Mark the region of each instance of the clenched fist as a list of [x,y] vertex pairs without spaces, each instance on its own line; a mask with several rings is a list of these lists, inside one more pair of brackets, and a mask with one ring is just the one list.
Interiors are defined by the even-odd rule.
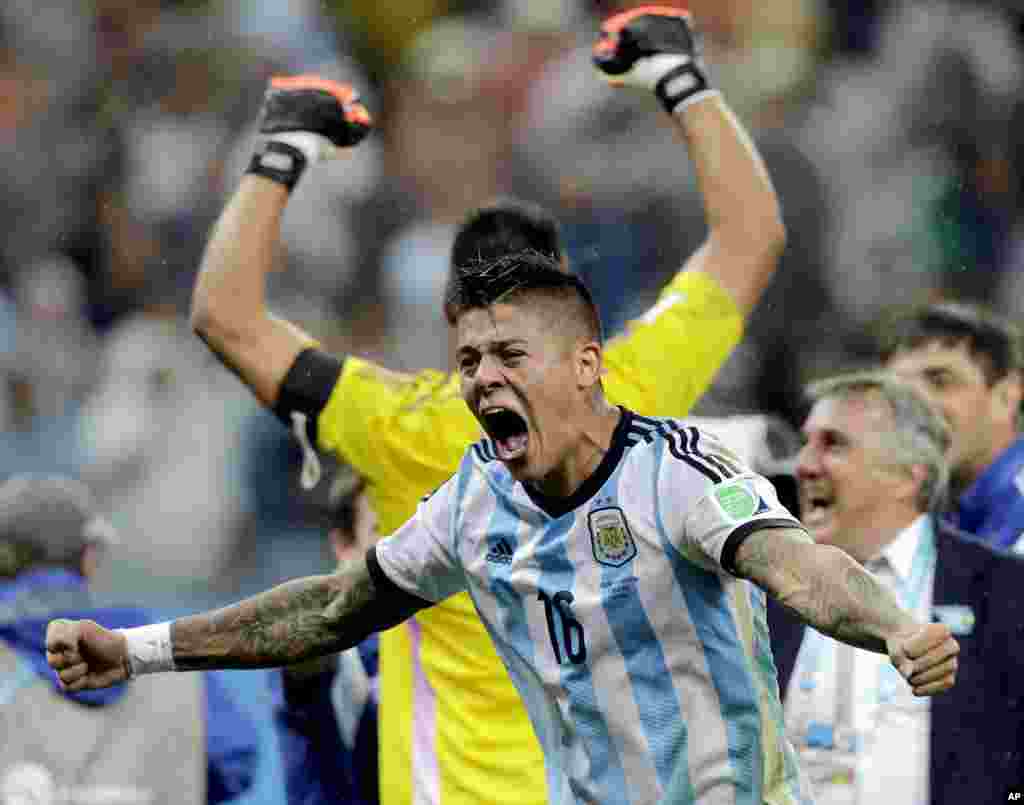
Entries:
[[672,7],[644,6],[614,15],[602,24],[600,36],[593,46],[593,62],[611,85],[640,87],[653,91],[669,114],[695,101],[711,91],[699,52],[698,40],[689,13]]
[[949,689],[955,684],[959,646],[946,624],[932,623],[908,632],[896,635],[887,641],[887,646],[892,663],[911,686],[916,696],[930,696]]
[[109,630],[90,620],[54,620],[48,624],[46,639],[47,660],[50,666],[56,670],[64,688],[71,691],[77,691],[102,688],[127,680],[131,676],[125,635]]
[[355,89],[350,84],[328,80],[314,75],[273,77],[265,94],[260,112],[259,132],[267,138],[254,154],[248,172],[265,176],[292,190],[306,166],[337,157],[347,148],[357,145],[372,130],[372,119]]

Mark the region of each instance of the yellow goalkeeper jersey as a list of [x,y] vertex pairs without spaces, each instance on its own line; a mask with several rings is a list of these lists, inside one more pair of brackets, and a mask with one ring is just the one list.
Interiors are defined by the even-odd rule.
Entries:
[[[424,611],[380,636],[379,763],[382,805],[542,805],[548,801],[544,761],[524,707],[467,594],[460,594]],[[318,447],[343,459],[365,477],[383,535],[391,533],[413,514],[421,498],[443,484],[457,469],[465,449],[483,433],[460,396],[458,375],[427,370],[414,375],[399,374],[350,356],[317,421]],[[699,272],[681,272],[663,291],[655,307],[606,346],[604,388],[610,401],[649,415],[684,416],[704,391],[743,333],[743,318],[732,299],[709,275]]]

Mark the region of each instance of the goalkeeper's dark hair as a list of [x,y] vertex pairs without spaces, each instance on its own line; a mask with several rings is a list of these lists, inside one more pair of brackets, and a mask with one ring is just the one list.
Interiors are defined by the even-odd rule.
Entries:
[[936,342],[954,347],[962,344],[984,372],[987,382],[991,385],[1006,377],[1011,371],[1024,371],[1024,353],[1019,329],[1010,321],[980,306],[962,303],[942,302],[895,310],[884,316],[879,326],[879,352],[883,361],[887,361],[897,353]]
[[[456,234],[451,251],[449,276],[445,296],[450,296],[451,286],[461,268],[477,266],[510,254],[532,251],[549,256],[558,264],[564,257],[559,226],[556,218],[540,205],[510,196],[501,196],[473,210],[463,221]],[[454,313],[449,305],[445,305],[444,314],[449,324],[454,324]]]
[[587,337],[600,342],[603,338],[599,312],[588,288],[578,277],[563,271],[559,263],[546,254],[528,250],[460,267],[455,272],[450,282],[444,308],[452,323],[468,309],[486,308],[499,303],[512,304],[520,302],[524,298],[544,297],[561,303],[560,311],[574,317]]
[[453,243],[450,262],[453,269],[494,259],[512,253],[531,250],[547,255],[557,262],[561,260],[563,252],[558,222],[552,214],[537,204],[509,196],[501,196],[472,211],[459,227]]

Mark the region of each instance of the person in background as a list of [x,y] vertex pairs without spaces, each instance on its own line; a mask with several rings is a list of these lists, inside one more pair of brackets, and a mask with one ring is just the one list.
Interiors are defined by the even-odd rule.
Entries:
[[[375,805],[378,801],[378,753],[377,702],[378,642],[375,634],[347,651],[282,668],[274,692],[275,723],[282,759],[288,803],[292,805]],[[366,494],[365,482],[345,467],[339,466],[330,480],[326,504],[330,525],[327,540],[336,563],[359,559],[378,540],[377,519]]]
[[916,383],[945,416],[952,430],[951,464],[952,480],[952,509],[949,514],[952,525],[996,548],[1024,550],[1024,438],[1020,431],[1024,390],[1024,348],[1017,326],[982,307],[957,303],[937,303],[897,313],[885,321],[882,332],[882,359],[888,369]]
[[99,515],[87,486],[68,476],[16,475],[0,484],[0,709],[0,789],[6,792],[28,784],[53,792],[54,801],[96,801],[103,791],[118,791],[122,801],[195,805],[220,805],[249,790],[259,758],[255,729],[231,698],[225,686],[212,675],[199,675],[157,687],[147,684],[120,685],[101,691],[73,693],[61,687],[46,662],[45,639],[46,622],[54,617],[97,618],[126,628],[148,622],[153,614],[136,608],[97,607],[91,600],[87,585],[117,534]]
[[1024,561],[969,540],[935,514],[947,478],[948,429],[938,413],[913,386],[885,373],[856,373],[827,379],[810,388],[813,405],[802,429],[806,442],[796,457],[801,519],[817,544],[839,546],[876,577],[921,622],[946,622],[961,646],[957,664],[958,683],[951,691],[932,699],[914,698],[909,687],[871,653],[840,644],[805,626],[772,599],[767,607],[770,635],[783,698],[786,730],[815,789],[818,805],[954,805],[1006,801],[1007,792],[1024,780],[1024,617]]
[[[336,455],[363,476],[383,533],[394,531],[414,512],[418,501],[454,474],[465,450],[481,433],[461,398],[459,374],[425,370],[413,375],[397,374],[356,356],[335,357],[323,351],[313,337],[267,310],[265,285],[279,247],[281,222],[292,189],[307,169],[359,142],[370,130],[369,114],[350,87],[307,76],[273,80],[264,102],[260,127],[266,138],[211,234],[193,296],[192,321],[198,335],[307,446],[309,480],[318,477],[314,448]],[[666,117],[694,163],[705,205],[708,234],[649,311],[607,346],[605,382],[610,399],[648,413],[685,416],[743,335],[744,322],[773,276],[786,239],[777,198],[757,151],[721,96],[712,91]],[[541,803],[546,797],[544,759],[522,704],[468,595],[457,595],[381,635],[381,798],[389,805],[409,805],[417,796],[430,803]],[[523,215],[524,209],[500,204],[470,217],[455,238],[453,269],[467,256],[488,259],[528,247],[561,261],[562,251],[556,223],[547,215]],[[700,87],[708,87],[687,22],[668,51],[644,59],[638,69],[655,64],[643,91],[672,108],[655,66],[670,63]],[[666,24],[662,10],[617,20],[621,29]]]

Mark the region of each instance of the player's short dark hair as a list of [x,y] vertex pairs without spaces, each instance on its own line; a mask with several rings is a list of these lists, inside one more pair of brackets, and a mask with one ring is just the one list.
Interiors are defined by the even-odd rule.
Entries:
[[563,252],[558,222],[553,215],[540,205],[510,196],[501,196],[472,211],[458,228],[451,251],[451,264],[453,268],[488,261],[512,253],[531,250],[547,255],[557,262],[561,260]]
[[525,296],[544,296],[564,302],[566,312],[577,317],[590,338],[602,341],[602,329],[599,312],[588,288],[578,277],[563,271],[557,262],[547,255],[532,250],[528,250],[461,267],[453,275],[445,302],[446,311],[453,322],[467,309],[486,308],[498,303],[514,302]]
[[881,359],[886,362],[897,353],[937,342],[950,346],[964,345],[973,359],[980,365],[989,384],[997,382],[1012,372],[1024,369],[1024,355],[1019,330],[1012,322],[981,306],[963,303],[944,302],[922,305],[894,311],[885,316],[879,328],[880,343],[879,348]]

